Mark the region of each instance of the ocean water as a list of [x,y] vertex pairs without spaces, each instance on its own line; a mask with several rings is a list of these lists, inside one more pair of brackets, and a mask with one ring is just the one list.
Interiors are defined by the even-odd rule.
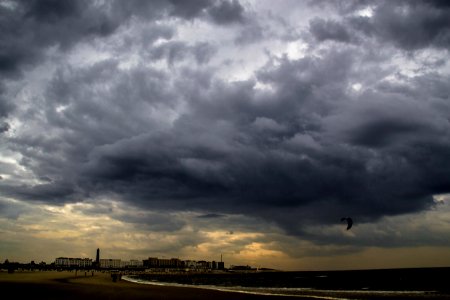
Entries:
[[154,274],[150,273],[124,276],[124,280],[145,284],[169,286],[177,286],[262,295],[273,295],[296,296],[325,299],[349,299],[373,297],[414,298],[435,298],[450,299],[450,287],[448,283],[450,268],[425,268],[421,269],[401,269],[379,270],[345,271],[308,272],[263,272],[233,273],[229,272],[219,273],[189,273],[167,274]]

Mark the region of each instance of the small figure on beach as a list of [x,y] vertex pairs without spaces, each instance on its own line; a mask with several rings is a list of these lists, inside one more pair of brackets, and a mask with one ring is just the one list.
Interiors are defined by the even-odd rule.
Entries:
[[348,217],[342,217],[341,220],[342,221],[340,222],[347,221],[347,229],[345,230],[349,230],[352,227],[353,223],[353,222],[352,218]]

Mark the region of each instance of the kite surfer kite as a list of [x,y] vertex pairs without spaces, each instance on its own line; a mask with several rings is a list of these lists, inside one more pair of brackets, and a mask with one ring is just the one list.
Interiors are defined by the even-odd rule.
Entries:
[[348,230],[352,227],[353,223],[353,220],[349,217],[343,217],[342,219],[341,217],[341,222],[346,221],[347,221],[347,230]]

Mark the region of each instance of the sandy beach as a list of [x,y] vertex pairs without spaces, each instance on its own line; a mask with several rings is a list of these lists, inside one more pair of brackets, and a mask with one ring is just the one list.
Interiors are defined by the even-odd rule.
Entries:
[[271,299],[286,299],[286,297],[264,296],[217,291],[194,288],[170,287],[151,285],[145,285],[128,282],[124,280],[113,282],[110,273],[95,272],[93,277],[90,272],[79,271],[76,275],[75,272],[38,271],[34,272],[19,272],[11,274],[4,272],[0,272],[0,290],[2,295],[8,295],[13,299],[75,299],[79,300],[84,299],[108,299],[112,300],[117,299],[190,299],[212,299],[216,300],[225,299],[258,299],[262,298]]
[[[185,299],[212,299],[216,300],[225,299],[284,299],[288,298],[303,299],[377,299],[384,298],[399,299],[399,295],[393,296],[367,293],[361,294],[356,293],[350,294],[339,292],[312,291],[300,297],[272,296],[257,295],[186,287],[175,287],[137,284],[123,280],[113,281],[110,273],[95,272],[93,276],[91,272],[63,272],[49,271],[19,272],[11,274],[0,272],[0,288],[3,299],[45,299],[112,299]],[[400,299],[450,299],[449,296],[405,294]],[[3,295],[9,295],[4,298]]]

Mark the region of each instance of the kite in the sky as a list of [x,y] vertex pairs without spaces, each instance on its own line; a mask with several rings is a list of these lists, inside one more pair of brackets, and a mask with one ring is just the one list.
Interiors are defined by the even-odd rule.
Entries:
[[347,221],[347,230],[348,230],[352,227],[353,223],[353,220],[349,217],[343,217],[342,219],[341,217],[341,222],[346,221]]

